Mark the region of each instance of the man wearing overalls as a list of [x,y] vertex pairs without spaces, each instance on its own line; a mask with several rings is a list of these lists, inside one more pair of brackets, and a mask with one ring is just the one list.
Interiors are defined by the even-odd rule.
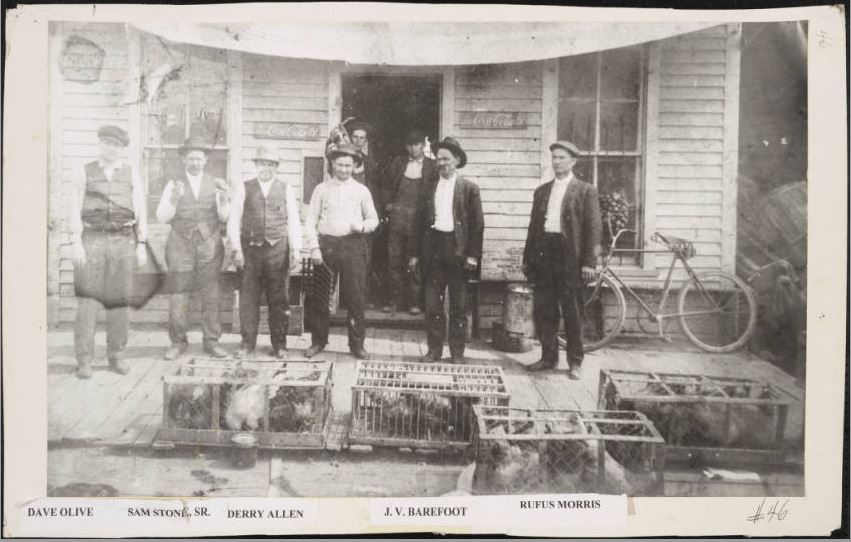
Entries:
[[253,354],[255,349],[258,329],[261,295],[265,289],[268,306],[268,317],[273,355],[279,359],[285,359],[289,311],[288,291],[290,270],[296,266],[301,249],[302,239],[299,210],[292,190],[285,181],[275,177],[280,160],[277,149],[269,145],[262,145],[257,150],[254,160],[257,171],[257,177],[244,183],[236,182],[233,188],[232,210],[228,223],[228,236],[236,267],[242,271],[239,301],[239,308],[242,342],[235,355],[240,358]]
[[[412,234],[414,217],[418,203],[424,196],[424,186],[431,180],[437,177],[436,161],[424,156],[425,134],[418,130],[411,130],[406,134],[405,143],[407,156],[399,156],[388,166],[385,187],[385,197],[387,202],[384,210],[389,216],[389,231],[388,252],[391,299],[398,301],[395,310],[408,311],[413,315],[420,314],[420,299],[421,281],[417,273],[412,273],[408,268],[408,248]],[[388,304],[383,310],[388,313],[395,309]]]
[[159,222],[172,224],[166,247],[166,259],[168,267],[166,282],[171,293],[169,316],[169,335],[172,345],[165,354],[165,359],[174,360],[188,348],[187,334],[190,290],[197,288],[201,294],[202,314],[203,348],[206,353],[218,358],[226,357],[228,353],[217,343],[221,334],[219,284],[224,252],[220,225],[226,222],[230,212],[229,187],[225,181],[204,172],[209,148],[200,138],[189,137],[180,150],[185,168],[184,174],[166,184],[156,213]]
[[78,377],[84,379],[92,378],[91,363],[94,356],[94,338],[98,305],[102,302],[106,309],[107,341],[107,356],[110,369],[122,375],[130,371],[123,357],[129,331],[128,300],[132,290],[134,265],[144,266],[147,259],[147,225],[144,189],[131,167],[120,160],[120,151],[130,143],[127,133],[117,126],[103,126],[98,130],[99,144],[99,159],[84,165],[83,174],[74,187],[69,204],[76,291],[78,303],[74,335]]

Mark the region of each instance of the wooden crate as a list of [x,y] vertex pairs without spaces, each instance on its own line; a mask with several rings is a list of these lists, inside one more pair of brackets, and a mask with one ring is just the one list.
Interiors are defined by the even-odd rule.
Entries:
[[572,493],[605,493],[637,495],[662,495],[664,490],[664,440],[650,421],[641,413],[633,411],[595,411],[528,409],[476,405],[474,409],[477,423],[477,432],[475,441],[476,459],[473,486],[475,494]]
[[655,373],[609,370],[601,370],[599,383],[598,408],[612,410],[636,410],[645,414],[657,427],[666,440],[666,456],[669,461],[686,461],[690,463],[702,463],[757,464],[786,462],[782,444],[789,406],[793,398],[785,391],[768,383],[740,378],[712,377],[701,375]]
[[352,389],[352,410],[349,443],[413,448],[462,449],[469,447],[475,432],[473,409],[474,404],[507,405],[510,397],[501,368],[494,366],[464,365],[432,363],[370,361],[359,361],[356,367],[355,383]]
[[155,439],[157,443],[228,446],[236,433],[249,432],[256,436],[260,448],[285,449],[322,449],[325,443],[326,424],[331,406],[331,395],[333,363],[311,363],[304,361],[269,362],[225,360],[208,358],[195,358],[180,364],[172,374],[163,377],[163,412],[162,425]]

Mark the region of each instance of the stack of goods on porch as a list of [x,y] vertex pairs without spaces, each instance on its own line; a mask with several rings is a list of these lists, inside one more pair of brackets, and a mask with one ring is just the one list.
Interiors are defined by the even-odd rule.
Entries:
[[658,495],[662,493],[664,458],[662,451],[664,441],[651,422],[640,413],[628,411],[608,412],[592,411],[527,409],[500,407],[476,406],[477,432],[475,441],[476,461],[473,489],[476,494],[567,493],[607,493],[635,495]]
[[603,223],[604,247],[609,245],[612,237],[620,230],[628,227],[629,209],[629,203],[622,192],[612,192],[599,195],[600,209]]
[[441,449],[469,447],[474,431],[473,406],[477,404],[490,405],[507,405],[510,397],[501,368],[494,366],[462,365],[451,364],[371,361],[358,361],[352,399],[352,413],[349,440],[352,444]]
[[740,464],[755,463],[779,463],[784,461],[782,443],[791,396],[771,384],[746,379],[680,374],[670,374],[603,370],[600,377],[599,408],[614,410],[635,410],[643,413],[652,421],[665,439],[667,460],[699,463],[708,461]]
[[195,358],[179,365],[173,373],[164,377],[164,395],[163,424],[157,436],[158,441],[179,444],[229,445],[234,435],[244,432],[255,433],[260,448],[321,448],[324,444],[324,427],[330,407],[333,365],[298,362],[274,362],[234,361],[204,358]]

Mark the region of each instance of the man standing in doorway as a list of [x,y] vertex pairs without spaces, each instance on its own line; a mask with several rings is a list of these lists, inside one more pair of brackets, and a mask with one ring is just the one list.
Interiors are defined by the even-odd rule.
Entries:
[[549,146],[555,178],[537,188],[534,194],[531,216],[523,258],[523,271],[530,283],[534,284],[533,317],[542,348],[542,358],[526,368],[531,371],[556,368],[558,360],[558,347],[559,309],[564,322],[567,347],[568,376],[572,379],[579,379],[584,354],[581,333],[583,310],[582,290],[585,284],[594,280],[597,261],[600,251],[602,225],[597,191],[594,186],[578,179],[572,172],[580,153],[576,146],[567,141],[559,141]]
[[166,184],[157,211],[157,218],[162,223],[171,223],[171,230],[166,247],[166,259],[168,270],[166,282],[171,293],[169,316],[169,335],[172,345],[165,354],[165,359],[174,360],[188,348],[187,332],[190,291],[197,288],[201,294],[202,314],[203,348],[206,353],[218,358],[226,357],[228,353],[217,343],[221,334],[219,284],[224,252],[220,225],[226,222],[230,213],[229,186],[223,179],[215,178],[204,171],[209,149],[200,138],[189,137],[179,151],[184,163],[184,174]]
[[[361,155],[353,145],[342,143],[329,148],[328,156],[332,166],[332,178],[318,185],[312,194],[306,223],[306,238],[314,265],[326,265],[340,276],[340,298],[347,311],[347,325],[349,348],[356,359],[371,359],[364,347],[365,334],[364,297],[368,251],[366,236],[378,227],[378,217],[368,189],[353,179],[352,174],[356,166],[362,163]],[[328,305],[323,305],[319,310],[312,334],[312,343],[305,353],[306,358],[311,358],[322,352],[327,345],[330,315]]]
[[147,221],[144,189],[134,171],[120,159],[121,150],[129,144],[128,134],[120,127],[108,125],[98,129],[99,147],[98,160],[86,164],[71,191],[69,225],[71,230],[76,294],[78,298],[74,335],[76,356],[78,364],[76,375],[83,380],[92,377],[91,363],[94,356],[94,341],[98,303],[103,303],[106,309],[107,341],[107,356],[110,369],[120,374],[128,374],[129,367],[123,357],[129,331],[128,302],[135,265],[144,266],[147,260]]
[[[413,315],[420,315],[420,280],[417,273],[411,272],[407,265],[408,249],[413,233],[414,217],[417,206],[425,194],[424,186],[435,179],[437,172],[436,161],[424,156],[425,134],[418,130],[412,130],[407,133],[405,140],[406,156],[397,156],[388,167],[383,200],[387,202],[384,209],[389,217],[389,230],[388,251],[391,299],[397,301],[396,311],[408,311]],[[383,312],[392,312],[395,308],[387,304]]]
[[439,177],[429,181],[425,193],[417,210],[412,241],[409,245],[409,266],[414,271],[421,261],[425,287],[426,318],[428,329],[428,353],[422,358],[423,362],[439,361],[442,357],[443,346],[446,335],[446,318],[443,301],[447,285],[449,293],[449,344],[453,363],[463,362],[467,323],[466,290],[467,274],[475,270],[481,257],[484,223],[481,200],[478,185],[456,174],[456,170],[465,167],[467,155],[455,139],[447,137],[442,141],[435,144]]
[[301,251],[302,237],[298,205],[291,189],[285,181],[276,178],[279,161],[277,149],[269,145],[262,145],[257,150],[254,160],[257,171],[257,177],[244,183],[235,183],[233,189],[232,210],[228,222],[228,236],[235,266],[242,271],[239,301],[239,311],[242,341],[235,356],[241,358],[254,353],[258,333],[261,293],[265,290],[268,306],[268,316],[273,356],[285,360],[289,310],[288,294],[290,270],[296,266]]

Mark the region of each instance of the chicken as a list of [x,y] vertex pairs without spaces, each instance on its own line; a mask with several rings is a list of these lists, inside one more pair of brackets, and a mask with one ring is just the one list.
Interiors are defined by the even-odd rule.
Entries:
[[269,425],[272,432],[301,432],[310,431],[314,424],[314,405],[312,388],[292,387],[280,387],[270,401]]
[[248,384],[240,387],[230,395],[225,412],[225,419],[227,427],[232,430],[242,430],[244,426],[253,431],[259,430],[260,422],[264,412],[264,405],[266,397],[264,386],[257,384]]
[[169,416],[176,427],[190,429],[212,429],[212,396],[209,386],[186,384],[172,384],[169,389],[169,401],[168,408]]

